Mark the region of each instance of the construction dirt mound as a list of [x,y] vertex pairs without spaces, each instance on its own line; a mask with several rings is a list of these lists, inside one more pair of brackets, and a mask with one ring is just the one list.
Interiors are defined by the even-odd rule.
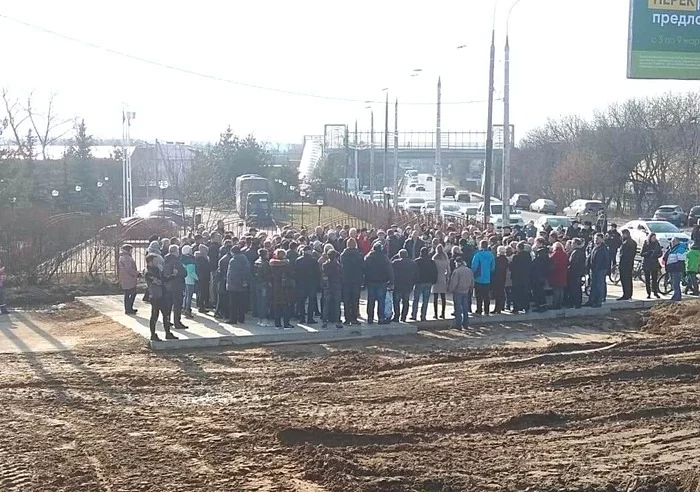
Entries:
[[74,349],[54,352],[0,354],[0,491],[250,491],[347,492],[463,491],[700,492],[700,302],[690,301],[663,305],[645,313],[610,314],[603,317],[472,328],[471,332],[435,331],[412,336],[321,345],[262,347],[152,353],[137,336],[79,304],[21,316],[35,321],[37,337],[77,339]]

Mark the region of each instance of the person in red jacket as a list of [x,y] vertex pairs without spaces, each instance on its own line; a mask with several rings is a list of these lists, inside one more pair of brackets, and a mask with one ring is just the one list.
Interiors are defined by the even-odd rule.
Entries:
[[549,278],[549,282],[550,286],[553,290],[553,309],[561,309],[564,297],[564,293],[567,283],[567,277],[568,257],[561,242],[556,241],[553,246],[553,250],[550,255],[551,263],[551,268]]

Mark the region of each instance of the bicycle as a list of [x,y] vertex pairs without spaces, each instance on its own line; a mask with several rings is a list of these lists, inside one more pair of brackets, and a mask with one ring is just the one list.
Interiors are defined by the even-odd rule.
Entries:
[[[670,295],[673,291],[673,287],[670,274],[664,269],[662,274],[659,278],[658,287],[658,292],[663,295]],[[681,287],[684,292],[688,285],[687,278],[687,274],[684,274],[681,278]],[[699,274],[695,273],[696,279],[696,286],[698,281],[697,278]]]
[[[633,274],[633,280],[638,280],[645,283],[645,279],[643,267],[643,258],[638,256],[634,259]],[[609,280],[615,285],[619,285],[620,279],[619,264],[615,264],[611,269],[609,276]]]

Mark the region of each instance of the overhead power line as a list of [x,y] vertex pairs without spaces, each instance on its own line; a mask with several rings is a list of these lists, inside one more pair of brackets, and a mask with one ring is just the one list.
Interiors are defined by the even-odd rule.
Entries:
[[[219,76],[205,73],[167,63],[157,61],[103,46],[95,43],[77,38],[0,13],[0,17],[7,20],[26,27],[35,30],[78,44],[118,56],[150,65],[178,72],[189,75],[252,89],[294,96],[341,102],[366,104],[371,103],[383,103],[384,101],[377,101],[362,99],[355,99],[347,97],[318,94],[265,86],[247,82],[234,80]],[[442,102],[443,105],[463,105],[485,103],[487,100],[473,100],[471,101],[464,101]],[[436,105],[435,101],[429,102],[402,102],[401,105]]]

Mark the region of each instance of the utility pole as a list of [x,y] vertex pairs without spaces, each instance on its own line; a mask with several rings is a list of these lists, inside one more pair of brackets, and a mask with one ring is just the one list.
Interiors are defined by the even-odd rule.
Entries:
[[491,187],[491,177],[493,162],[493,104],[494,82],[495,48],[495,29],[493,29],[490,51],[489,79],[488,100],[487,130],[486,137],[486,146],[485,167],[483,188],[484,202],[484,229],[489,222],[490,216]]
[[132,191],[131,170],[131,155],[130,148],[131,144],[130,137],[130,121],[135,118],[135,112],[128,111],[123,107],[123,133],[122,140],[123,154],[122,159],[123,183],[123,215],[125,218],[131,216],[133,209]]
[[510,126],[509,103],[509,60],[510,52],[508,34],[506,35],[504,64],[504,96],[503,145],[502,195],[503,209],[503,226],[510,225],[510,211],[509,207],[510,191],[510,151],[511,143]]
[[435,182],[434,186],[435,194],[435,213],[437,217],[440,217],[441,203],[441,190],[442,176],[441,153],[441,79],[439,76],[437,86],[437,110],[436,133],[436,143],[435,166]]
[[395,106],[395,110],[394,141],[394,150],[393,154],[394,162],[394,180],[393,193],[394,199],[393,201],[394,211],[398,213],[399,183],[399,174],[398,151],[398,98],[396,98]]
[[385,108],[385,118],[384,141],[383,168],[382,188],[387,187],[389,182],[387,174],[388,170],[387,168],[388,152],[388,139],[389,123],[388,119],[389,115],[389,109],[388,90],[386,91]]
[[345,125],[344,139],[345,155],[346,159],[344,169],[344,192],[347,193],[348,191],[348,175],[350,163],[349,140],[349,129],[347,125]]
[[375,187],[375,179],[374,175],[375,171],[374,141],[374,117],[373,110],[371,110],[370,147],[370,164],[369,189],[371,198],[373,201],[373,195]]
[[354,134],[354,154],[355,176],[355,191],[358,192],[360,191],[359,182],[359,161],[358,138],[358,124],[356,119],[355,123]]

